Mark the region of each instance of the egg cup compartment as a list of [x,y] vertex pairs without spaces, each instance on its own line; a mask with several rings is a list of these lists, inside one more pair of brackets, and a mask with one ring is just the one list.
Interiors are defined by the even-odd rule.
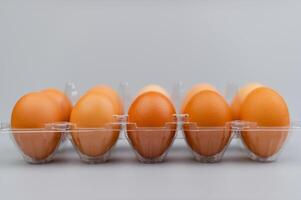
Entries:
[[[238,130],[238,134],[243,145],[247,151],[248,157],[254,161],[263,162],[271,162],[276,160],[283,149],[288,139],[290,133],[294,127],[259,127],[256,123],[246,122],[240,122],[243,124],[241,128],[236,130]],[[233,127],[235,128],[235,124]]]
[[14,143],[19,151],[26,162],[33,164],[40,164],[47,163],[53,160],[65,134],[65,129],[59,128],[61,125],[49,124],[43,128],[25,129],[7,129],[7,131],[10,135]]
[[115,145],[119,137],[121,130],[121,126],[119,123],[113,124],[113,123],[103,128],[78,128],[74,124],[70,131],[69,137],[72,143],[74,148],[82,161],[88,163],[92,164],[101,163],[108,161],[110,157],[111,151]]
[[184,122],[183,125],[183,134],[187,145],[191,151],[196,161],[207,163],[212,163],[219,162],[222,158],[227,148],[231,141],[233,136],[232,131],[230,125],[227,125],[223,127],[200,127],[195,123]]
[[170,122],[172,123],[168,123],[163,127],[137,127],[135,123],[128,123],[126,126],[126,136],[130,145],[131,145],[136,155],[138,160],[143,163],[158,163],[163,162],[169,150],[172,145],[177,133],[177,123]]

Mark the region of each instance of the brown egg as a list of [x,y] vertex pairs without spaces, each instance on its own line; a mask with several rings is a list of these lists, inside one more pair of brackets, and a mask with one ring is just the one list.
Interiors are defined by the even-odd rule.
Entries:
[[128,120],[130,124],[127,126],[128,137],[133,147],[136,151],[141,156],[145,159],[155,159],[160,157],[164,155],[172,143],[175,133],[176,128],[175,124],[167,125],[168,122],[175,122],[174,115],[176,112],[174,107],[170,99],[166,96],[160,92],[152,91],[147,91],[149,92],[144,92],[137,97],[131,105],[128,112]]
[[[229,141],[231,134],[230,130],[221,128],[214,129],[214,127],[224,127],[226,123],[232,121],[231,111],[229,106],[223,97],[216,92],[208,90],[205,90],[200,92],[193,96],[184,109],[183,114],[189,114],[189,123],[184,124],[184,133],[188,144],[192,150],[200,155],[205,156],[214,156],[219,153],[223,151]],[[208,127],[213,129],[211,131]]]
[[[289,115],[289,111],[286,103],[284,99],[275,91],[269,88],[265,87],[261,87],[252,91],[246,98],[242,105],[241,110],[241,120],[252,122],[256,122],[258,126],[263,127],[288,127],[290,123]],[[288,129],[276,129],[272,130],[266,129],[259,129],[256,131],[242,131],[241,135],[244,142],[247,147],[256,155],[260,157],[265,158],[275,155],[281,148],[287,137],[288,133]]]
[[[11,124],[12,128],[24,129],[27,128],[44,128],[45,124],[57,122],[61,120],[61,111],[57,103],[50,98],[46,95],[42,93],[29,93],[18,100],[13,109],[11,119]],[[54,153],[60,142],[61,137],[61,133],[55,132],[19,132],[13,131],[13,135],[16,143],[24,154],[32,159],[32,162],[36,162],[44,160]]]
[[116,129],[111,127],[107,127],[110,123],[117,122],[113,116],[117,114],[117,110],[115,103],[113,103],[111,98],[104,94],[95,92],[97,93],[88,93],[82,97],[80,99],[76,104],[73,109],[71,114],[70,121],[75,124],[77,128],[104,128],[99,130],[89,131],[76,131],[72,132],[73,143],[82,154],[93,157],[101,156],[108,152],[113,146],[116,142],[118,138],[119,134],[119,127]]
[[110,86],[102,85],[98,85],[88,90],[87,94],[88,93],[98,93],[106,95],[110,98],[112,102],[117,109],[117,113],[116,114],[120,115],[124,114],[124,110],[123,105],[121,98],[117,92],[112,88]]
[[217,89],[213,86],[209,84],[205,83],[200,83],[202,84],[198,84],[192,87],[186,94],[182,103],[182,108],[181,106],[182,113],[187,104],[190,100],[193,97],[198,93],[201,91],[206,90],[214,91],[218,93]]
[[167,122],[174,122],[174,115],[176,112],[174,107],[171,101],[164,95],[158,92],[146,92],[141,95],[137,97],[131,105],[128,112],[129,118],[129,123],[136,123],[140,127],[164,127]]
[[62,121],[68,122],[69,120],[72,109],[72,104],[71,102],[65,94],[59,90],[53,88],[49,88],[42,91],[40,91],[48,95],[56,101],[59,105],[61,109],[62,113]]
[[147,92],[158,92],[164,95],[169,98],[170,98],[169,94],[168,93],[165,89],[158,85],[154,84],[151,84],[144,87],[144,88],[140,90],[137,96],[139,96],[144,93]]
[[250,93],[254,90],[260,87],[262,87],[264,86],[258,83],[251,83],[239,89],[238,93],[237,93],[232,102],[231,107],[233,118],[233,119],[238,120],[240,119],[240,112],[241,106],[245,99],[248,95]]

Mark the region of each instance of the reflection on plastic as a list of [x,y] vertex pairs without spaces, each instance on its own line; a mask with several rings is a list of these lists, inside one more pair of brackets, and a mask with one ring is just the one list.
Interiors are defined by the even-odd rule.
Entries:
[[142,162],[147,163],[151,163],[162,162],[166,155],[169,148],[172,144],[176,134],[176,127],[177,127],[176,123],[171,123],[166,125],[166,127],[159,128],[154,128],[136,127],[136,124],[127,124],[127,136],[130,144],[131,144],[137,155],[137,158]]
[[46,129],[41,129],[40,131],[36,130],[29,131],[21,130],[16,131],[12,130],[12,137],[14,140],[16,145],[20,151],[26,161],[30,163],[36,163],[36,164],[48,162],[52,160],[53,160],[55,154],[61,142],[63,134],[61,132],[53,131]]
[[283,146],[287,138],[289,131],[288,127],[282,130],[268,130],[260,129],[260,127],[257,131],[256,129],[250,130],[243,130],[240,135],[243,143],[245,146],[250,152],[250,157],[255,160],[262,161],[272,161],[276,159],[276,156]]
[[227,126],[223,127],[211,128],[203,127],[197,127],[196,123],[184,123],[183,125],[184,135],[187,143],[193,153],[196,160],[204,162],[215,162],[220,161],[227,146],[230,142],[231,136],[231,128]]
[[83,128],[79,129],[74,128],[71,132],[71,136],[73,145],[82,160],[89,163],[96,163],[108,161],[110,152],[113,147],[116,143],[118,139],[120,131],[120,125],[113,125],[105,128],[101,128],[87,129]]
[[165,127],[137,127],[136,124],[126,122],[127,115],[114,116],[117,122],[109,124],[103,128],[77,128],[75,124],[69,123],[55,123],[45,125],[45,128],[35,129],[11,129],[8,124],[1,123],[0,133],[10,133],[16,145],[27,162],[32,163],[45,163],[53,160],[55,155],[64,135],[68,135],[81,160],[90,163],[98,163],[108,161],[110,153],[117,141],[121,132],[125,132],[128,140],[136,154],[139,161],[146,163],[151,163],[162,162],[165,158],[175,138],[177,132],[183,131],[188,146],[196,160],[202,162],[216,162],[221,160],[225,151],[233,138],[236,137],[240,138],[245,147],[245,149],[251,159],[262,162],[267,162],[274,161],[278,156],[286,142],[289,134],[293,130],[300,129],[300,123],[295,122],[291,127],[259,127],[253,122],[234,121],[229,123],[223,127],[198,127],[196,123],[189,122],[185,121],[188,115],[177,115],[177,122],[166,123]]

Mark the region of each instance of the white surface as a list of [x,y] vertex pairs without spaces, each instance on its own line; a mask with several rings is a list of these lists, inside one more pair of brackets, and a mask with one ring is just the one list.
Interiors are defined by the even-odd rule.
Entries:
[[301,153],[299,149],[301,137],[301,133],[294,133],[290,139],[284,151],[276,162],[270,163],[259,163],[248,160],[235,139],[227,151],[222,162],[214,164],[205,164],[194,161],[182,140],[177,140],[164,163],[158,164],[142,164],[138,162],[126,141],[122,140],[118,143],[109,162],[104,164],[90,165],[82,163],[71,146],[67,145],[58,153],[56,161],[45,165],[31,165],[24,162],[20,157],[7,135],[0,136],[0,178],[1,198],[10,199],[43,199],[47,200],[60,199],[71,199],[75,200],[90,199],[191,199],[232,199],[245,200],[263,199],[284,200],[282,199],[300,200],[301,196],[300,186],[301,182]]

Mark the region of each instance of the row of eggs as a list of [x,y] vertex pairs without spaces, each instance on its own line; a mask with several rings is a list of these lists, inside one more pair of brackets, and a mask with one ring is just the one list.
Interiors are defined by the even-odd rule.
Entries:
[[[123,103],[117,92],[108,86],[98,85],[89,90],[73,105],[64,93],[56,89],[47,89],[42,91],[29,93],[20,98],[14,106],[11,117],[12,130],[25,129],[36,129],[43,128],[45,124],[61,122],[70,122],[76,126],[70,135],[74,146],[84,160],[91,162],[104,161],[108,158],[107,154],[116,142],[119,136],[120,124],[117,123],[116,115],[120,116],[125,114]],[[213,131],[203,131],[197,128],[224,127],[233,120],[238,120],[254,122],[261,127],[288,127],[290,123],[288,107],[284,99],[274,90],[266,86],[256,83],[247,85],[239,90],[230,105],[227,102],[216,88],[208,84],[199,84],[190,89],[186,94],[181,105],[181,113],[189,116],[183,127],[185,138],[190,148],[198,158],[203,157],[208,161],[218,157],[226,147],[231,137],[231,129],[225,129]],[[172,142],[176,133],[176,110],[168,93],[158,85],[149,85],[142,89],[136,96],[128,109],[127,128],[127,135],[140,160],[147,162],[161,161]],[[29,161],[37,163],[48,161],[60,143],[63,135],[59,132],[32,132],[22,133],[13,131],[14,140],[22,152]],[[245,131],[241,136],[244,143],[251,152],[260,158],[267,159],[278,153],[287,136],[288,131],[278,131],[277,134],[262,132],[258,134],[249,134]],[[108,129],[105,134],[99,129],[104,128],[109,124],[115,124],[118,128]],[[171,126],[166,128],[167,123]]]

